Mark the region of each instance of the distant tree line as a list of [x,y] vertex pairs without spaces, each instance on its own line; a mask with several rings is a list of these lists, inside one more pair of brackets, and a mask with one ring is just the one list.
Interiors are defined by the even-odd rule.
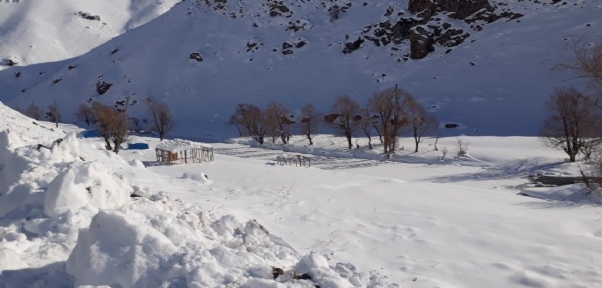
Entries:
[[266,138],[275,144],[278,138],[283,144],[289,143],[292,134],[296,132],[306,138],[312,146],[313,140],[318,130],[323,126],[330,127],[336,133],[345,137],[348,149],[353,149],[353,138],[362,133],[368,140],[369,149],[373,149],[372,138],[375,132],[384,149],[384,153],[388,159],[395,152],[398,145],[398,138],[405,133],[412,134],[415,144],[415,151],[418,152],[420,142],[423,136],[438,128],[438,122],[434,117],[427,113],[425,107],[406,91],[396,87],[376,93],[363,105],[346,95],[337,96],[328,114],[319,113],[313,104],[307,104],[300,109],[300,115],[294,115],[279,102],[270,102],[264,109],[252,104],[238,104],[235,108],[235,113],[230,116],[229,124],[235,126],[240,136],[247,136],[251,137],[260,144],[265,144]]
[[[121,145],[127,141],[129,126],[128,128],[129,119],[127,116],[127,110],[130,105],[130,97],[126,97],[124,110],[116,107],[102,104],[98,102],[93,102],[89,104],[81,104],[77,109],[75,113],[76,119],[84,123],[88,126],[93,126],[97,128],[101,137],[104,139],[106,149],[118,153]],[[148,128],[157,133],[162,141],[173,126],[173,119],[171,110],[167,103],[163,102],[158,102],[148,99],[147,104],[150,121],[149,122]],[[43,116],[57,125],[61,118],[61,115],[56,104],[48,106],[45,111],[33,103],[32,103],[24,109],[17,109],[22,113],[36,120],[41,120]]]

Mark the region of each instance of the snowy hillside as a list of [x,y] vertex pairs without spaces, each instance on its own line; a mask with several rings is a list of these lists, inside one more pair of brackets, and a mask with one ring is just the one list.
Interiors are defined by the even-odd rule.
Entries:
[[[175,133],[202,136],[219,133],[230,135],[234,132],[223,127],[237,102],[250,102],[261,105],[273,100],[282,101],[292,111],[311,101],[324,112],[328,110],[335,96],[347,94],[362,102],[374,92],[398,84],[420,98],[442,122],[459,124],[459,129],[440,133],[488,135],[531,135],[536,132],[543,118],[543,102],[566,75],[549,72],[550,61],[563,55],[564,44],[573,36],[583,34],[596,39],[602,32],[600,4],[595,1],[472,1],[467,7],[440,0],[437,7],[410,6],[408,1],[263,1],[185,1],[149,23],[131,30],[82,56],[57,63],[45,71],[45,80],[39,81],[37,76],[45,66],[14,67],[0,71],[0,81],[4,82],[2,100],[14,107],[23,107],[32,101],[43,107],[58,99],[66,121],[72,121],[76,105],[96,100],[121,106],[126,95],[133,95],[132,117],[146,118],[146,98],[165,99],[177,115]],[[333,4],[340,8],[337,20],[332,17]]]

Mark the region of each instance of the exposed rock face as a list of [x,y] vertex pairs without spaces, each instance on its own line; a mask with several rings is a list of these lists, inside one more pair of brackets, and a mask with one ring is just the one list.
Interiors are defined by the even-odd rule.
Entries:
[[430,0],[410,0],[408,9],[410,12],[426,19],[428,19],[433,15],[435,14],[437,10],[437,6]]
[[436,0],[436,4],[442,11],[454,13],[450,17],[454,19],[458,19],[462,20],[484,9],[487,11],[492,11],[493,9],[490,3],[486,0]]
[[429,32],[424,27],[419,26],[410,31],[409,37],[411,45],[411,50],[410,57],[413,59],[421,59],[427,56],[429,53],[434,51],[434,41]]

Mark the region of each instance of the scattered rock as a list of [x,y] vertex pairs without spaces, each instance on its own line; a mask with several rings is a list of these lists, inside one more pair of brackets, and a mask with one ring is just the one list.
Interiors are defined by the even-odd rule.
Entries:
[[16,72],[14,73],[15,77],[19,78],[21,76],[21,72]]
[[52,83],[55,84],[56,84],[62,81],[62,78],[58,77],[60,78],[57,78],[53,79]]
[[410,58],[415,59],[421,59],[427,56],[431,52],[435,51],[434,45],[434,41],[427,30],[420,26],[411,31],[409,37],[411,45],[411,49]]
[[76,68],[76,66],[74,65],[69,65],[68,68],[68,70],[72,70]]
[[9,58],[5,60],[5,65],[7,66],[14,67],[12,66],[17,66],[19,63],[18,59],[16,58]]
[[199,62],[203,62],[204,60],[200,53],[198,52],[194,52],[189,55],[189,59],[191,59],[195,60]]

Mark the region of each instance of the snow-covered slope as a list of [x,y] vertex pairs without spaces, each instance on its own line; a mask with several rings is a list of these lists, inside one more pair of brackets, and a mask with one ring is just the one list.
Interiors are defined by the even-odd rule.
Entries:
[[[1,60],[14,59],[21,65],[26,65],[63,60],[80,55],[118,35],[126,31],[146,23],[170,9],[178,0],[110,0],[104,1],[78,0],[49,1],[45,0],[2,0],[0,4],[0,54]],[[1,65],[0,70],[4,70],[7,66]]]
[[[264,1],[185,1],[151,22],[116,38],[80,57],[62,62],[54,72],[47,71],[45,80],[39,83],[22,78],[38,74],[41,67],[12,68],[0,71],[0,81],[11,80],[2,97],[9,105],[22,107],[33,101],[43,107],[57,99],[67,120],[73,120],[72,113],[79,104],[94,101],[123,105],[125,95],[133,95],[132,117],[147,118],[144,102],[147,98],[164,99],[171,104],[177,118],[175,134],[221,134],[236,102],[250,102],[261,105],[273,100],[282,101],[291,111],[310,101],[324,111],[328,110],[334,97],[345,93],[362,102],[374,92],[398,84],[420,98],[443,123],[453,122],[461,125],[451,133],[502,135],[522,135],[536,133],[544,114],[543,102],[565,76],[548,71],[554,57],[566,56],[563,46],[570,37],[581,34],[597,37],[602,31],[600,5],[594,1],[490,1],[499,15],[506,11],[523,15],[509,14],[491,23],[491,16],[478,14],[462,19],[441,11],[422,22],[425,16],[408,12],[408,1],[393,3],[389,1]],[[415,54],[412,38],[419,42],[424,32],[435,41],[435,50],[419,60],[406,59]],[[328,11],[334,3],[346,9],[333,22]],[[112,84],[107,92],[96,87],[102,83]],[[384,33],[386,39],[372,39]],[[22,72],[17,79],[14,72]]]

